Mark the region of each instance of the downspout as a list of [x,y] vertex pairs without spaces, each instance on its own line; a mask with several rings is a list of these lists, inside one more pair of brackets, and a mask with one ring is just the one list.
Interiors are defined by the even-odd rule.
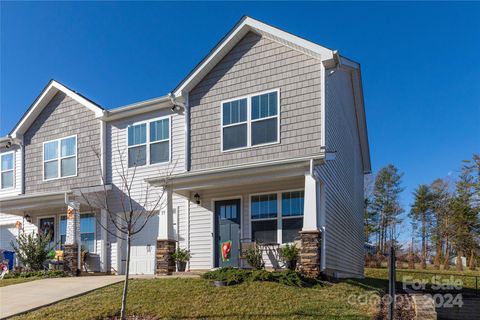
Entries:
[[178,102],[175,96],[171,91],[168,96],[174,106],[171,111],[175,111],[176,106],[182,107],[184,110],[184,158],[184,171],[190,171],[190,165],[189,161],[190,157],[190,134],[189,136],[190,128],[190,112],[188,104],[189,104],[189,97],[188,93],[184,93],[185,104],[179,101]]

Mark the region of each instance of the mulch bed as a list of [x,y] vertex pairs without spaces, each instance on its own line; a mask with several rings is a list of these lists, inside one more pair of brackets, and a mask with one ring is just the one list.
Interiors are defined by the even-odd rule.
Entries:
[[[413,320],[415,317],[415,312],[412,297],[407,294],[396,294],[396,300],[394,316],[394,320]],[[379,317],[381,319],[388,319],[388,304],[385,302],[389,301],[383,298],[381,304],[381,309]]]

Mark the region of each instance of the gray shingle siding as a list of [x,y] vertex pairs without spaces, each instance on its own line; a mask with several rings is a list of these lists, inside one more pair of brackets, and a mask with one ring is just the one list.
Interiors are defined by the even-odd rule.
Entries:
[[[318,154],[321,150],[321,66],[318,60],[260,35],[250,32],[211,70],[189,94],[189,102],[191,109],[191,169],[196,170],[261,161],[281,159]],[[221,101],[280,87],[280,143],[271,145],[221,153]]]
[[[95,117],[94,112],[88,109],[60,91],[52,99],[26,132],[24,136],[25,152],[25,193],[57,191],[78,187],[92,186],[101,184],[100,167],[95,150],[100,151],[100,122]],[[48,181],[43,181],[43,142],[64,137],[77,134],[77,176]]]

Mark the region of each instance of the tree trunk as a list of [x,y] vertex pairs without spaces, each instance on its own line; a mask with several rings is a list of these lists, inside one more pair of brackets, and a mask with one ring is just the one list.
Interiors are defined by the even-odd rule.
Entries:
[[426,228],[425,223],[426,225],[425,218],[425,214],[423,214],[422,217],[422,249],[421,256],[422,254],[421,261],[421,269],[426,269]]
[[410,247],[409,253],[408,256],[408,268],[411,269],[415,269],[415,262],[413,250],[413,235],[412,237],[412,241]]
[[131,238],[130,231],[127,236],[127,254],[126,265],[126,269],[122,299],[121,314],[121,318],[122,320],[126,320],[126,312],[127,296],[128,290],[129,274],[131,243]]
[[450,266],[450,251],[448,239],[448,235],[446,236],[445,251],[446,251],[444,259],[444,270],[449,270]]
[[469,264],[469,269],[473,271],[474,269],[475,271],[475,254],[473,249],[472,248],[471,252]]
[[384,228],[384,222],[383,212],[381,218],[379,234],[380,252],[381,253],[383,254],[383,250]]
[[440,269],[440,265],[441,261],[440,262],[441,250],[441,242],[440,237],[437,237],[436,242],[436,246],[435,251],[436,251],[434,263],[434,269],[438,270]]
[[457,250],[456,265],[456,270],[459,271],[463,271],[462,254],[462,252],[458,251]]

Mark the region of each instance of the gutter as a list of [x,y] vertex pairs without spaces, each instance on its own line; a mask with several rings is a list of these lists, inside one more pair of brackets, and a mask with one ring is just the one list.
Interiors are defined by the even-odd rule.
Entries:
[[101,116],[96,118],[104,121],[108,121],[115,120],[136,115],[149,112],[167,108],[172,106],[170,97],[168,96],[164,96],[143,101],[135,103],[114,109],[110,110],[104,110]]

